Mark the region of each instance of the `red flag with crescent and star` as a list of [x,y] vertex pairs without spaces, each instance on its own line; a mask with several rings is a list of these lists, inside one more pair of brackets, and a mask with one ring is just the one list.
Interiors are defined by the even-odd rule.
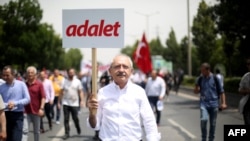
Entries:
[[137,47],[134,53],[133,54],[133,59],[135,64],[137,65],[138,69],[140,69],[143,73],[147,74],[152,71],[152,65],[150,52],[148,43],[146,39],[145,33],[143,33],[143,36],[141,41],[139,42]]

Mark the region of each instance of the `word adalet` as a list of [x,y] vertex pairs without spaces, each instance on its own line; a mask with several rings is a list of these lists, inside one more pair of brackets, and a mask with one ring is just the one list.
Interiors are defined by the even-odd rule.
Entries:
[[90,36],[88,37],[97,36],[109,36],[107,37],[114,36],[119,36],[119,35],[118,31],[121,26],[119,22],[115,22],[112,26],[112,24],[105,24],[105,21],[102,19],[99,24],[94,24],[90,25],[89,22],[89,20],[85,20],[84,24],[78,25],[74,24],[70,25],[66,28],[66,35],[70,37],[74,37],[76,36],[82,37]]

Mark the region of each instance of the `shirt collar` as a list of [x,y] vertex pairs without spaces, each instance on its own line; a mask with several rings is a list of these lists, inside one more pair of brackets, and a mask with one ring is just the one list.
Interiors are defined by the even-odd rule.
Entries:
[[128,86],[128,84],[129,86],[131,82],[129,80],[123,89],[120,89],[119,85],[118,85],[113,81],[112,83],[116,89],[121,90],[126,90]]
[[7,82],[5,82],[7,85],[11,87],[14,86],[15,82],[16,81],[18,80],[14,79],[13,80],[11,84],[7,84]]

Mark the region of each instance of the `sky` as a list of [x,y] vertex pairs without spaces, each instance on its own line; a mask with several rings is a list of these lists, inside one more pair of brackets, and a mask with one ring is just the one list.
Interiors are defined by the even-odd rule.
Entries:
[[[183,37],[187,35],[188,32],[187,27],[187,21],[188,17],[187,10],[187,0],[38,0],[43,11],[43,17],[41,22],[45,22],[52,25],[56,33],[57,34],[62,35],[62,9],[90,9],[113,8],[124,8],[124,25],[124,46],[132,46],[136,40],[141,40],[143,32],[146,32],[146,37],[149,42],[159,36],[161,41],[164,46],[172,27],[175,32],[178,43]],[[107,64],[111,62],[112,58],[116,55],[120,53],[121,48],[97,48],[97,61]],[[190,26],[192,26],[192,22],[194,17],[197,13],[198,7],[201,0],[189,0],[190,20]],[[91,60],[92,56],[92,48],[80,48],[81,51],[85,60]],[[208,5],[213,5],[216,0],[205,0]],[[1,0],[0,4],[10,1],[8,0]]]

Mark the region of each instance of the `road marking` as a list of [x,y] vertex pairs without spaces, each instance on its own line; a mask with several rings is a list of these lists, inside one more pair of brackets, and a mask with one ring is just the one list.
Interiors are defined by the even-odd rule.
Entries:
[[186,134],[188,135],[186,136],[188,136],[193,139],[194,139],[197,137],[191,133],[183,127],[173,120],[172,119],[168,119],[169,122],[173,125],[177,127],[183,132]]

